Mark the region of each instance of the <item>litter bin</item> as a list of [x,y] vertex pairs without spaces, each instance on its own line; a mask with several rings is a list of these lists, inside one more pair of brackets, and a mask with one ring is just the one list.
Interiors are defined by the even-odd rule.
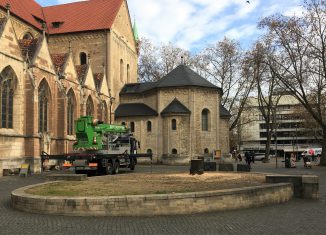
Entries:
[[286,156],[285,159],[285,168],[291,168],[291,160],[290,156]]
[[190,174],[194,175],[195,174],[203,174],[204,172],[204,160],[202,159],[194,159],[196,160],[191,160],[190,169]]

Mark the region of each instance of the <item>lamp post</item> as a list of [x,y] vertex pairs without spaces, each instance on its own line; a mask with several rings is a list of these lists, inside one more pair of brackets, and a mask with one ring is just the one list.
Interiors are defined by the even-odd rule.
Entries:
[[115,99],[111,94],[111,89],[109,89],[109,101],[110,105],[109,112],[110,117],[109,118],[109,123],[112,124],[112,105]]

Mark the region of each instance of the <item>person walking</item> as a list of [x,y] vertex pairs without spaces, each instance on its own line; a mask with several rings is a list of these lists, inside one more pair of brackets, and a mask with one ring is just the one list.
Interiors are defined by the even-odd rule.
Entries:
[[250,168],[251,161],[251,157],[249,152],[245,152],[245,160],[246,162],[249,166]]
[[251,156],[251,162],[254,163],[255,163],[254,155],[255,157],[255,155],[253,151],[252,150],[250,156],[251,154],[250,158]]

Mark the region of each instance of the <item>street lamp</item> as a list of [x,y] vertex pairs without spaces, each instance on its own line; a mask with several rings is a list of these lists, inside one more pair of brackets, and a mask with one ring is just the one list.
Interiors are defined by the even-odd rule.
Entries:
[[109,112],[110,118],[109,119],[109,123],[112,124],[112,105],[115,100],[115,96],[114,98],[111,94],[111,89],[109,89],[109,101],[110,105]]

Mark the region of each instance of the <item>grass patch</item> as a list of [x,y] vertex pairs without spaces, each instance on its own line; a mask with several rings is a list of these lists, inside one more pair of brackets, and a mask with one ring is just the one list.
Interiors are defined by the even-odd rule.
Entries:
[[192,176],[188,174],[158,174],[154,173],[150,174],[140,173],[133,173],[135,174],[93,177],[86,181],[64,181],[35,187],[27,190],[26,193],[44,196],[67,196],[71,197],[78,196],[112,196],[131,195],[154,194],[180,193],[205,191],[236,188],[242,187],[262,185],[265,181],[265,177],[262,175],[253,174],[221,173],[206,173],[202,175],[196,175]]

